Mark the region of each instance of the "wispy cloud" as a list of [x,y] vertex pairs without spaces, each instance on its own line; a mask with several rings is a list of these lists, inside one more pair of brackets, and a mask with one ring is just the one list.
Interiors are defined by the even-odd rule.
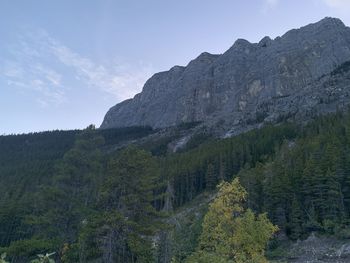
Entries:
[[61,104],[67,101],[67,93],[72,85],[69,81],[68,74],[80,86],[94,89],[112,95],[118,101],[131,97],[141,90],[142,86],[151,75],[154,69],[151,66],[140,63],[131,67],[125,64],[112,66],[102,65],[93,61],[92,59],[85,57],[74,51],[42,30],[31,30],[30,33],[19,36],[16,48],[12,52],[12,56],[0,63],[1,76],[5,78],[8,84],[22,90],[30,90],[41,95],[36,100],[42,106],[46,106],[52,103]]
[[262,11],[264,13],[266,13],[277,6],[278,5],[280,0],[263,0],[263,4]]
[[[23,56],[23,62],[18,59],[10,60],[5,60],[1,68],[1,75],[5,80],[8,86],[14,87],[18,89],[21,93],[30,92],[34,92],[38,94],[37,100],[46,101],[46,105],[54,103],[56,105],[62,104],[66,101],[65,92],[62,86],[61,81],[62,76],[54,70],[46,67],[38,62],[32,61],[32,65],[25,62],[27,60],[25,56]],[[39,104],[43,107],[43,102]]]
[[350,1],[348,0],[323,0],[328,6],[342,12],[346,12],[350,11]]
[[[74,70],[77,75],[78,79],[87,83],[92,87],[98,88],[113,95],[118,99],[121,100],[132,97],[135,93],[139,92],[146,80],[149,78],[153,71],[151,66],[140,63],[137,65],[137,69],[132,70],[131,68],[126,65],[118,65],[114,68],[107,68],[103,65],[96,64],[91,60],[81,56],[55,40],[47,36],[47,40],[48,48],[52,53],[60,62]],[[124,71],[120,72],[121,67]]]

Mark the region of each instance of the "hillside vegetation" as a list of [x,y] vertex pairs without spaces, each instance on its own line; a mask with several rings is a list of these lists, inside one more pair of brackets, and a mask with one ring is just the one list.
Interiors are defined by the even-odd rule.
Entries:
[[[279,227],[279,236],[285,234],[290,240],[305,239],[313,232],[340,238],[350,238],[350,116],[341,113],[320,117],[305,126],[286,123],[275,126],[270,125],[227,139],[199,138],[199,144],[194,136],[189,147],[178,153],[156,152],[152,146],[165,146],[147,143],[147,136],[155,131],[143,127],[108,130],[95,130],[92,126],[82,131],[52,132],[0,137],[0,252],[6,252],[11,262],[27,262],[40,253],[57,252],[54,256],[57,262],[170,262],[184,262],[190,260],[203,243],[203,232],[206,228],[204,214],[182,219],[188,222],[188,230],[184,233],[177,232],[173,217],[199,196],[215,194],[217,185],[222,181],[230,182],[237,177],[247,193],[246,202],[241,206],[251,212],[246,215],[247,220],[256,214],[267,213],[266,219]],[[118,148],[112,147],[116,144],[135,140],[137,144]],[[163,143],[167,144],[167,139],[159,138]],[[270,242],[270,248],[278,240]],[[143,136],[142,143],[137,142]]]

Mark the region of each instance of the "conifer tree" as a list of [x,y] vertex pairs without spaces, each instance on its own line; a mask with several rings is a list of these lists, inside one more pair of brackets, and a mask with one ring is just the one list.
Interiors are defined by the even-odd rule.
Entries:
[[291,212],[289,218],[289,227],[290,233],[289,237],[293,240],[296,240],[300,238],[302,234],[303,231],[302,226],[303,219],[302,218],[302,211],[300,207],[300,205],[296,197],[297,196],[294,196],[291,207]]
[[[123,223],[126,227],[122,230],[124,243],[113,249],[117,251],[125,246],[129,249],[131,257],[137,262],[152,262],[152,251],[150,241],[150,235],[153,235],[159,224],[156,223],[157,212],[152,205],[154,198],[154,190],[156,189],[159,178],[159,168],[157,162],[148,152],[138,149],[133,146],[131,146],[111,157],[107,169],[108,177],[101,190],[102,194],[100,204],[105,210],[111,213],[118,211],[124,219]],[[121,238],[122,235],[118,234],[115,237]]]
[[88,207],[92,202],[96,201],[97,195],[98,183],[101,178],[102,156],[100,149],[104,142],[104,139],[96,133],[94,126],[91,125],[87,128],[77,135],[73,148],[64,154],[63,159],[58,162],[55,168],[52,186],[48,186],[42,189],[39,195],[37,211],[30,217],[26,221],[40,238],[56,238],[62,242],[72,243],[77,241],[77,237],[78,229],[84,219],[87,215],[89,210]]
[[206,175],[205,178],[206,184],[206,188],[210,190],[215,189],[217,182],[217,177],[214,166],[212,163],[209,163],[207,167]]

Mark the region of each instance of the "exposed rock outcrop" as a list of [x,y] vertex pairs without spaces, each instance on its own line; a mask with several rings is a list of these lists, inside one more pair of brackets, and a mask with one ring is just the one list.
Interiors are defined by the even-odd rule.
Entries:
[[165,72],[157,73],[146,82],[142,92],[133,98],[118,104],[110,109],[104,119],[101,128],[122,127],[138,125],[148,125],[154,128],[161,128],[177,125],[183,122],[202,122],[209,127],[215,127],[221,134],[232,135],[263,124],[267,122],[277,122],[283,119],[292,118],[303,121],[313,116],[344,108],[349,104],[350,74],[346,71],[333,72],[350,59],[350,28],[346,27],[339,19],[331,18],[326,18],[318,22],[298,29],[294,29],[273,40],[268,37],[263,38],[259,43],[251,43],[242,39],[238,39],[231,48],[221,55],[214,55],[204,52],[185,67],[176,66]]

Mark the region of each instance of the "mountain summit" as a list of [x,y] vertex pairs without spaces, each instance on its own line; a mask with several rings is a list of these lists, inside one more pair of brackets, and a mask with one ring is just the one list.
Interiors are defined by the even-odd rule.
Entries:
[[101,126],[105,128],[147,125],[156,128],[160,128],[172,126],[185,122],[202,122],[208,127],[221,127],[222,132],[234,134],[241,130],[259,126],[265,123],[275,123],[284,119],[294,118],[298,120],[304,120],[313,116],[344,108],[350,103],[349,90],[350,86],[349,73],[345,70],[350,57],[350,28],[345,26],[341,20],[327,17],[318,22],[296,29],[290,30],[282,36],[272,39],[265,37],[258,43],[251,43],[243,39],[238,39],[229,50],[220,55],[203,53],[185,67],[175,66],[168,71],[155,74],[145,84],[142,91],[133,98],[117,104],[108,111]]

